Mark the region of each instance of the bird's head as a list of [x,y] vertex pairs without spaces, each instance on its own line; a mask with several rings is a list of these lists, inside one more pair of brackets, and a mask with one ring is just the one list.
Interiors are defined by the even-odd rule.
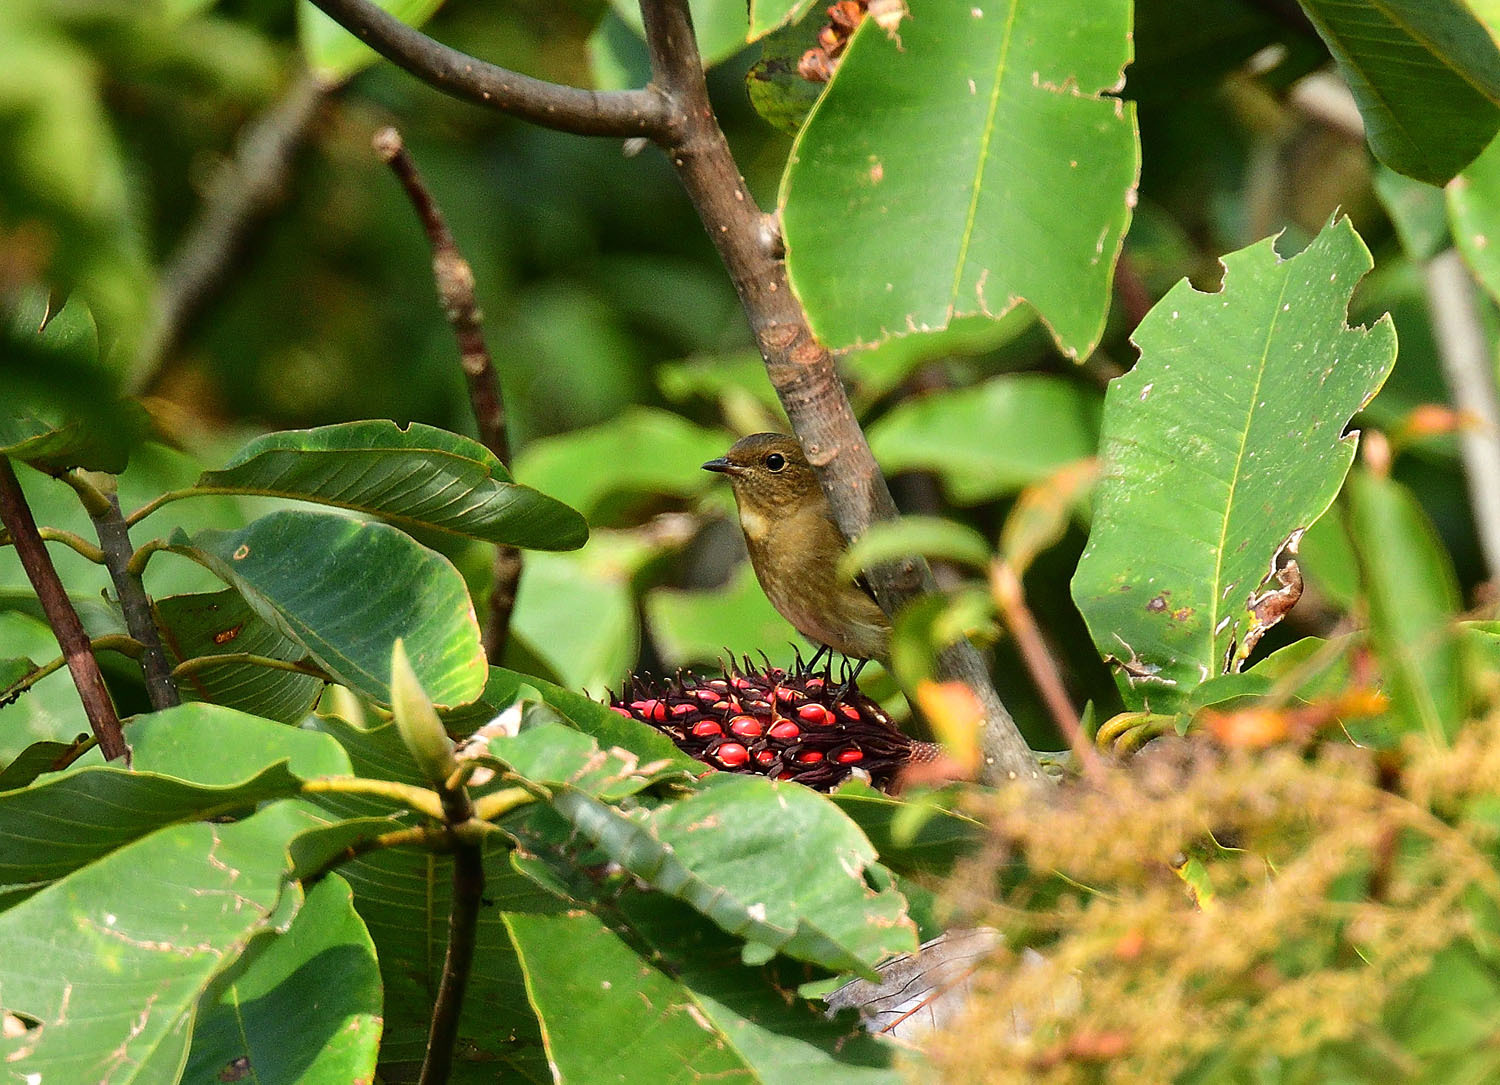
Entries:
[[796,438],[780,433],[757,433],[743,438],[734,444],[725,455],[703,464],[703,469],[729,475],[739,509],[769,515],[783,513],[809,500],[821,500],[822,493],[817,477]]

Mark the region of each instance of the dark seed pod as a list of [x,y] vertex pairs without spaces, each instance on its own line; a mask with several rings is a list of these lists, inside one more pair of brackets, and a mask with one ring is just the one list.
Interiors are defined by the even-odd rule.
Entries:
[[626,691],[609,705],[615,712],[647,724],[667,734],[683,751],[717,769],[793,780],[818,790],[831,790],[855,773],[885,789],[905,764],[932,759],[937,747],[914,741],[897,729],[884,711],[855,687],[835,680],[827,670],[813,675],[799,663],[790,672],[770,665],[755,666],[747,659],[720,678],[702,680],[688,672],[660,682],[647,677],[632,677]]

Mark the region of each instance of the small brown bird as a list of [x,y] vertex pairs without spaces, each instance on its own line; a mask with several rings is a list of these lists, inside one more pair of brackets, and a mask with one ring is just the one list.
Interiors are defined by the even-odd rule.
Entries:
[[821,645],[854,659],[883,659],[888,655],[891,625],[862,578],[855,580],[840,576],[837,568],[846,546],[815,473],[795,438],[779,433],[758,433],[740,439],[724,456],[702,464],[703,469],[729,475],[751,561],[760,584],[775,608],[802,634]]

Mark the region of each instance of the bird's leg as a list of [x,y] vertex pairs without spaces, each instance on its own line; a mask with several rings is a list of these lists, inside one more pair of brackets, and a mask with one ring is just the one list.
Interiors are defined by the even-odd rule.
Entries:
[[816,667],[819,661],[825,654],[829,654],[831,660],[831,649],[826,645],[820,645],[817,651],[805,665],[804,673],[811,673]]
[[845,677],[835,693],[833,699],[835,703],[844,699],[851,689],[857,689],[857,680],[861,672],[869,661],[868,659],[860,659],[854,663],[851,672],[849,656],[844,658],[844,669]]

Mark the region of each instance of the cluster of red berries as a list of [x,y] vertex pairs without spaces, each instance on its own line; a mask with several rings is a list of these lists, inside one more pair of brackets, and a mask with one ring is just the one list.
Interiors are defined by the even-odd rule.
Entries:
[[829,673],[790,672],[770,666],[757,670],[746,666],[727,670],[721,678],[701,679],[689,672],[662,682],[636,677],[627,693],[611,699],[611,708],[621,715],[644,722],[668,735],[683,751],[717,769],[795,781],[818,790],[830,790],[856,772],[876,786],[884,789],[907,762],[931,759],[937,748],[915,741],[898,730],[882,708],[851,684],[836,684]]
[[811,82],[827,82],[832,76],[851,36],[865,16],[869,0],[837,0],[826,9],[829,20],[818,32],[816,47],[805,52],[798,62],[798,75]]

